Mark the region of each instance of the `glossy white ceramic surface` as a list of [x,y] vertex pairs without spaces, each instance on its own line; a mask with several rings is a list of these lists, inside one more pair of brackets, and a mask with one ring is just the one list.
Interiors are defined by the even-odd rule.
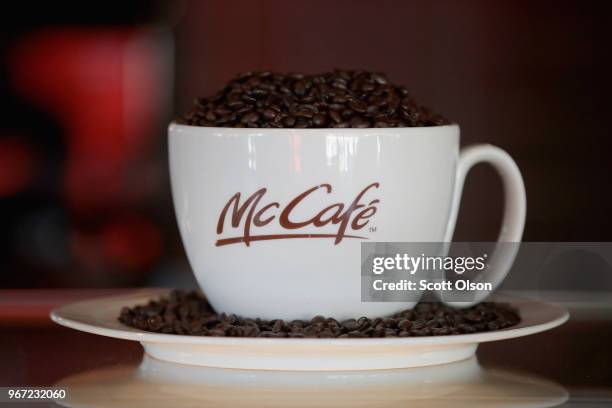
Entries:
[[345,407],[349,408],[462,407],[531,408],[557,406],[568,400],[568,392],[559,385],[533,375],[483,367],[473,358],[450,364],[406,369],[366,371],[301,372],[223,369],[170,364],[145,356],[140,366],[121,366],[103,367],[64,378],[57,385],[69,388],[68,399],[57,402],[64,407],[155,407],[240,408]]
[[[383,316],[412,306],[415,302],[361,303],[360,276],[360,242],[364,240],[383,242],[443,242],[452,238],[464,177],[474,164],[483,161],[491,163],[500,173],[505,187],[506,203],[500,241],[520,242],[525,218],[525,196],[523,183],[517,166],[506,153],[489,145],[474,146],[459,153],[459,129],[457,125],[421,128],[355,129],[249,129],[196,127],[172,124],[169,129],[169,153],[172,190],[178,224],[186,251],[197,280],[216,310],[246,316],[266,318],[303,319],[319,314],[341,319],[358,316]],[[503,264],[495,280],[501,281],[509,268]]]
[[130,295],[101,298],[65,305],[53,311],[51,317],[56,323],[79,330],[109,337],[140,341],[148,354],[158,359],[178,363],[202,366],[247,369],[305,371],[386,369],[435,365],[466,359],[473,355],[478,343],[520,337],[551,329],[565,322],[569,315],[562,307],[547,303],[503,298],[518,309],[522,319],[521,324],[505,330],[465,335],[370,339],[289,339],[208,337],[161,334],[142,331],[128,327],[118,322],[117,318],[122,307],[143,304],[162,295],[168,291],[149,289],[136,292]]

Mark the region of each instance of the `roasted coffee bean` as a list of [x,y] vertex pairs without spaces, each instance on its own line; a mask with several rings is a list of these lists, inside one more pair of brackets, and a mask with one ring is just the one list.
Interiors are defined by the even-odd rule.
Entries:
[[331,110],[333,111],[329,111],[329,115],[334,122],[336,123],[340,123],[343,121],[341,115],[335,110]]
[[338,79],[333,80],[331,84],[332,87],[338,89],[343,90],[347,90],[347,85],[346,81],[341,78],[336,78]]
[[147,320],[147,324],[149,328],[150,327],[152,331],[156,331],[160,330],[163,326],[164,325],[162,317],[158,315],[154,315],[156,316],[149,317]]
[[371,76],[372,80],[376,82],[376,83],[380,85],[384,85],[387,84],[386,74],[377,73],[373,73]]
[[296,96],[302,96],[304,95],[306,91],[306,87],[304,81],[300,80],[298,80],[294,85],[293,89]]
[[364,128],[371,127],[370,122],[360,117],[354,117],[349,122],[352,128]]
[[[385,337],[385,329],[381,327],[377,327],[372,329],[372,337]],[[364,332],[365,334],[365,331]]]
[[406,319],[401,319],[397,324],[398,329],[405,331],[410,329],[412,325],[412,323],[410,320]]
[[312,118],[313,124],[317,127],[323,127],[326,123],[326,119],[325,115],[319,113],[319,114],[314,115],[313,120]]
[[350,319],[340,322],[335,319],[318,315],[308,321],[296,320],[287,323],[280,319],[268,320],[245,318],[231,314],[216,314],[206,300],[196,292],[173,291],[166,297],[133,308],[125,307],[120,310],[119,321],[129,326],[142,330],[160,333],[205,336],[291,338],[356,338],[429,336],[467,334],[485,331],[494,331],[513,326],[520,322],[520,318],[516,311],[507,305],[487,302],[465,309],[453,309],[439,303],[419,303],[413,310],[406,310],[387,317]]
[[251,90],[251,94],[254,98],[259,99],[263,98],[267,96],[267,91],[263,89],[259,88],[258,88]]
[[347,119],[349,119],[355,115],[354,111],[350,109],[344,109],[344,110],[340,112],[342,118],[346,120]]
[[426,327],[435,328],[439,326],[439,323],[437,319],[431,319],[426,323]]
[[256,337],[259,335],[260,331],[258,327],[246,326],[247,327],[243,327],[244,335],[247,337]]
[[319,327],[312,324],[310,325],[305,327],[301,332],[302,333],[306,336],[309,337],[316,337],[317,333],[320,331],[320,327]]
[[277,332],[278,332],[282,331],[284,324],[283,320],[276,320],[272,326],[272,331]]
[[333,338],[337,336],[332,331],[328,329],[325,329],[323,330],[317,334],[317,337],[322,338]]
[[316,315],[318,316],[313,317],[310,322],[312,324],[321,323],[325,322],[325,317],[320,315]]
[[467,333],[467,334],[476,332],[476,329],[472,326],[468,324],[462,324],[458,326],[458,330],[463,333]]
[[313,75],[306,75],[298,73],[285,75],[271,72],[250,72],[238,75],[220,91],[208,98],[196,98],[193,107],[177,122],[195,126],[250,127],[295,127],[299,128],[316,127],[399,127],[442,126],[450,123],[447,119],[416,103],[410,96],[406,88],[389,84],[386,76],[382,73],[375,73],[362,70],[336,70],[332,72]]
[[241,123],[246,124],[250,124],[256,122],[259,118],[259,114],[258,114],[255,112],[248,112],[250,113],[246,113],[241,119]]
[[343,94],[336,94],[333,98],[334,105],[335,104],[341,105],[343,109],[344,107],[344,105],[347,101],[347,99],[345,95]]
[[350,127],[350,124],[347,122],[339,122],[341,123],[337,123],[332,126],[334,128],[346,128]]
[[227,106],[232,109],[235,110],[242,108],[246,105],[245,104],[243,101],[239,100],[232,100],[227,102]]
[[286,127],[292,127],[294,126],[296,121],[294,117],[292,116],[288,116],[284,118],[283,123]]
[[310,128],[312,123],[312,121],[308,119],[300,118],[296,121],[295,126],[295,128]]
[[399,333],[396,330],[389,328],[385,329],[384,330],[383,337],[397,337]]
[[304,321],[300,320],[293,320],[290,324],[291,328],[294,329],[299,328],[303,328],[305,324]]
[[426,327],[426,321],[420,317],[419,316],[416,320],[412,321],[411,328],[413,330],[420,330]]
[[359,328],[359,323],[354,319],[350,319],[345,321],[342,323],[343,328],[349,331],[351,331],[355,330]]
[[206,120],[210,122],[214,122],[217,118],[213,111],[211,110],[209,110],[205,115]]
[[268,108],[263,111],[262,114],[265,119],[272,120],[276,117],[278,113],[276,110]]
[[[216,115],[221,116],[225,116],[229,115],[232,111],[223,105],[220,105],[213,109],[213,113]],[[205,113],[203,116],[205,117]]]

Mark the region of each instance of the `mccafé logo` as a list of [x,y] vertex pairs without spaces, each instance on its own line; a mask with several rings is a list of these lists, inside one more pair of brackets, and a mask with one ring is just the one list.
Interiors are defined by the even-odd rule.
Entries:
[[[345,238],[368,239],[365,237],[351,234],[355,231],[359,231],[367,225],[370,219],[377,211],[378,199],[365,200],[364,196],[371,190],[378,189],[380,184],[376,182],[367,186],[348,204],[340,202],[328,206],[313,212],[312,216],[299,218],[295,215],[294,210],[304,204],[305,200],[320,202],[333,191],[331,184],[322,184],[311,188],[298,195],[290,201],[282,208],[280,203],[266,200],[267,188],[262,188],[241,202],[241,192],[234,194],[224,207],[219,216],[217,227],[217,235],[222,237],[227,220],[234,231],[239,230],[241,235],[221,238],[216,241],[216,246],[244,243],[248,247],[252,241],[272,240],[298,238],[334,238],[334,245],[338,244]],[[287,232],[276,234],[258,234],[257,229],[275,222]],[[319,233],[320,229],[325,229],[327,233]],[[328,233],[331,226],[334,233]]]

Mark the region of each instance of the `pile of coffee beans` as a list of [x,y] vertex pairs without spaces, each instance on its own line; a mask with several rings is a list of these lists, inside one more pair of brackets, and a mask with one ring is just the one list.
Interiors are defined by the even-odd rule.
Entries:
[[247,72],[239,75],[213,96],[197,98],[192,109],[183,117],[178,119],[179,123],[197,126],[220,127],[281,128],[326,128],[413,127],[446,125],[450,123],[447,119],[418,104],[404,87],[389,83],[385,74],[358,70],[337,70],[332,72],[313,75],[294,74],[281,74],[269,72]]
[[292,338],[352,338],[407,337],[464,334],[499,330],[518,324],[521,320],[516,310],[505,304],[485,302],[466,309],[452,309],[440,303],[419,303],[414,309],[401,312],[390,317],[369,319],[364,317],[342,321],[318,316],[306,321],[301,320],[287,321],[244,318],[234,315],[216,314],[206,300],[197,292],[173,291],[170,295],[144,305],[131,308],[126,307],[121,310],[119,321],[129,326],[146,331],[171,334],[206,336]]

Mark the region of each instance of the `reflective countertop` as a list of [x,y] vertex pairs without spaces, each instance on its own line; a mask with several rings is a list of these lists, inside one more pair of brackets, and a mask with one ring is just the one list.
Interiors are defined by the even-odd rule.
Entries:
[[[165,407],[313,407],[317,406],[350,407],[492,406],[497,407],[612,406],[612,315],[608,307],[586,306],[582,304],[579,310],[570,310],[572,317],[565,325],[541,334],[479,345],[477,357],[452,364],[399,370],[336,372],[284,372],[235,370],[175,365],[156,360],[144,355],[138,343],[107,338],[79,332],[53,325],[44,318],[34,316],[44,308],[41,294],[32,292],[29,296],[36,296],[39,306],[35,313],[28,313],[14,303],[0,302],[0,386],[67,386],[69,396],[59,406],[116,407],[130,406]],[[90,293],[79,296],[69,292],[70,298],[88,297]],[[27,304],[27,297],[19,296],[21,305]]]

